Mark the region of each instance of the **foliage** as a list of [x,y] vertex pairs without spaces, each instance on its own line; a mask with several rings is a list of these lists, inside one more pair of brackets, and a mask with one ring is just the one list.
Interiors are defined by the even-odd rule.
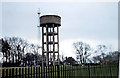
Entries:
[[71,65],[75,65],[76,63],[75,59],[71,57],[66,57],[66,60],[63,61],[64,64]]
[[106,57],[105,55],[104,58],[100,56],[104,56],[103,55],[94,56],[93,59],[93,60],[96,64],[97,62],[104,63],[117,62],[118,62],[119,58],[119,52],[117,51],[113,51],[115,52],[109,52],[109,54],[106,54]]

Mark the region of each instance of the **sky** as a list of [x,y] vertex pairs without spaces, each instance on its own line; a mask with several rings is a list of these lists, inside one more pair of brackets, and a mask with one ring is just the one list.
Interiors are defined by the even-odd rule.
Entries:
[[107,45],[112,47],[112,50],[117,50],[118,48],[118,3],[116,2],[3,2],[2,5],[2,27],[1,29],[2,33],[0,36],[1,37],[14,37],[12,36],[20,37],[34,43],[37,43],[41,38],[39,40],[39,36],[41,36],[41,31],[40,34],[39,34],[37,26],[38,24],[38,18],[37,11],[38,13],[38,8],[40,8],[41,16],[44,15],[51,15],[49,14],[55,15],[53,14],[61,16],[61,25],[59,29],[60,31],[60,54],[62,54],[65,56],[71,56],[75,58],[75,52],[73,47],[73,43],[78,41],[82,41],[91,45],[94,49],[96,45],[103,44]]

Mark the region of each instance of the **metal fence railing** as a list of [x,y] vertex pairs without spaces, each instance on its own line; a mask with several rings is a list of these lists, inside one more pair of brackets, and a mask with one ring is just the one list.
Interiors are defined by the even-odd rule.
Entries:
[[42,67],[38,66],[34,67],[14,67],[4,68],[0,68],[0,69],[2,72],[2,78],[100,78],[98,77],[103,78],[118,78],[118,71],[119,69],[117,64],[112,64],[96,65],[89,65],[89,64],[85,66],[76,66],[68,65],[54,66]]

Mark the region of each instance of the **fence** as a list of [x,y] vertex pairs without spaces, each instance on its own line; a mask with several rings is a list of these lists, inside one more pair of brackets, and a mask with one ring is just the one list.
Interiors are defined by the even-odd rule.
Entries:
[[69,65],[63,66],[65,65],[59,66],[55,66],[43,67],[43,68],[39,66],[33,67],[21,67],[11,68],[13,67],[9,68],[1,68],[2,72],[2,78],[119,78],[117,77],[118,75],[118,66],[117,64],[107,65],[102,65],[92,66],[88,64],[87,66],[73,66]]

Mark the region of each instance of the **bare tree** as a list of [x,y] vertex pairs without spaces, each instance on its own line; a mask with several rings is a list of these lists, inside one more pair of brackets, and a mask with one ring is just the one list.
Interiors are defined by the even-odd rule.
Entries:
[[105,45],[98,45],[97,47],[97,51],[95,51],[101,53],[99,57],[100,59],[101,57],[100,62],[101,62],[105,60],[106,59],[104,59],[106,54],[107,48],[107,46]]
[[91,54],[87,51],[90,51],[91,50],[90,45],[82,42],[75,42],[77,43],[73,43],[74,48],[75,48],[77,60],[78,58],[81,64],[87,63],[86,62],[86,61]]
[[5,66],[9,65],[6,63],[10,62],[10,50],[11,48],[7,41],[4,41],[2,38],[2,48],[3,58],[3,62]]
[[21,38],[15,37],[6,37],[1,40],[2,42],[2,51],[3,55],[2,53],[3,57],[3,62],[4,60],[3,65],[4,66],[6,67],[11,66],[26,66],[26,58],[25,60],[26,56],[27,53],[31,53],[33,54],[29,56],[33,56],[33,58],[36,66],[38,63],[38,57],[40,54],[40,49],[41,47],[37,45],[31,44],[30,44],[25,40]]
[[34,58],[35,63],[33,64],[38,65],[38,62],[40,62],[40,58],[39,60],[38,58],[40,54],[40,51],[41,47],[37,45],[31,44],[30,44],[29,48],[31,48],[29,50],[32,54],[33,52]]
[[[22,61],[24,56],[24,51],[26,50],[24,50],[27,45],[27,42],[24,40],[20,38],[16,37],[5,37],[3,40],[3,45],[2,43],[3,47],[2,46],[3,52],[2,50],[3,54],[3,58],[6,57],[6,62],[10,63],[7,65],[11,66],[9,65],[14,66],[20,66],[21,62]],[[9,51],[4,51],[5,47],[4,49],[4,44],[7,49],[6,45],[7,46],[9,46]]]
[[101,63],[102,61],[101,56],[99,54],[98,56],[94,56],[93,59],[94,63]]

